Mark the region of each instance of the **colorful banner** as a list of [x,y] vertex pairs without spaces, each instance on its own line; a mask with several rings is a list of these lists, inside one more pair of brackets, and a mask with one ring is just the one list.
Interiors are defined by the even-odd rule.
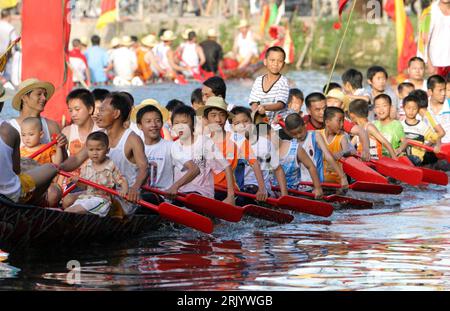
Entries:
[[118,15],[117,1],[115,0],[102,0],[101,5],[101,14],[97,22],[96,27],[97,29],[101,29],[105,27],[109,24],[114,22],[117,21]]
[[70,9],[69,0],[41,0],[37,1],[23,1],[22,12],[22,80],[30,78],[36,78],[50,82],[54,85],[56,89],[55,93],[46,106],[42,115],[59,123],[64,119],[69,122],[70,118],[65,100],[67,95],[72,88],[72,76],[66,65],[68,60],[68,46],[70,35],[70,28],[69,17]]

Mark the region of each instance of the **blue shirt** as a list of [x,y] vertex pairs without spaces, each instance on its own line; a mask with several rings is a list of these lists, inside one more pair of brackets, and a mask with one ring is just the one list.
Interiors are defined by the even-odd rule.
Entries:
[[91,83],[103,83],[107,81],[107,77],[104,69],[108,66],[109,60],[107,52],[102,48],[98,46],[91,46],[85,53],[88,62],[88,66],[91,74]]

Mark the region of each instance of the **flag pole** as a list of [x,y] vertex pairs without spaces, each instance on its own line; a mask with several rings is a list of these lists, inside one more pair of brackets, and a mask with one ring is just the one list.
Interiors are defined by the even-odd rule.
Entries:
[[325,95],[327,94],[335,68],[336,64],[340,54],[343,44],[344,41],[349,27],[353,12],[355,8],[357,0],[354,0],[353,3],[351,10],[348,17],[344,32],[341,39],[335,58],[333,63],[331,71],[329,77],[325,90]]

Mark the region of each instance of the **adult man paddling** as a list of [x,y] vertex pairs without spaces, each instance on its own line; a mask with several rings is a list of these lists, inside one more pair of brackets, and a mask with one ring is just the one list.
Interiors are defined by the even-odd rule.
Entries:
[[[129,200],[135,202],[139,199],[140,189],[147,179],[148,169],[147,159],[145,155],[143,141],[130,129],[125,129],[124,122],[128,119],[131,109],[128,98],[120,92],[113,92],[106,97],[100,108],[98,116],[98,126],[105,129],[110,142],[110,150],[108,155],[127,180],[130,185],[128,195]],[[88,157],[86,147],[76,155],[68,158],[60,167],[63,171],[71,171],[79,167]],[[132,214],[135,208],[122,200],[122,207],[126,214]]]
[[[21,171],[20,154],[20,134],[10,124],[2,120],[0,123],[0,162],[2,166],[0,177],[0,194],[5,196],[15,202],[22,203],[39,204],[57,172],[53,165],[49,164],[43,165],[24,172]],[[0,83],[0,113],[4,103],[8,97],[3,86]]]

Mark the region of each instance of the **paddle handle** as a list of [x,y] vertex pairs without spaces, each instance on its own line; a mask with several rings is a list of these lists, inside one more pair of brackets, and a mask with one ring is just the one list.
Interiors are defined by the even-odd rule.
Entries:
[[66,189],[62,195],[62,199],[63,198],[65,197],[77,187],[76,183],[74,183]]
[[[295,194],[309,197],[314,198],[315,198],[315,195],[313,193],[301,191],[294,189],[288,189],[288,192],[291,193]],[[272,190],[276,191],[280,191],[280,188],[278,187],[272,186]],[[323,197],[324,200],[328,199],[326,198],[328,197]]]
[[[245,192],[235,191],[235,194],[239,196],[249,198],[255,200],[256,200],[256,195],[254,194],[247,193]],[[267,198],[266,202],[273,205],[277,205],[278,204],[278,200],[273,198]],[[222,192],[226,192],[227,191],[225,188],[219,187],[216,186],[215,189]]]
[[29,158],[33,159],[35,158],[50,148],[56,144],[57,144],[57,140],[55,139],[54,139],[52,141],[48,143],[43,146],[38,150],[29,156]]
[[[159,189],[147,186],[142,186],[141,188],[146,191],[152,192],[161,195],[167,195],[167,192],[163,191]],[[176,199],[184,203],[186,202],[186,198],[180,193],[179,192]]]
[[425,145],[417,141],[411,140],[407,140],[408,144],[413,146],[421,148],[426,150],[429,151],[433,152],[434,150],[434,148],[430,146]]

